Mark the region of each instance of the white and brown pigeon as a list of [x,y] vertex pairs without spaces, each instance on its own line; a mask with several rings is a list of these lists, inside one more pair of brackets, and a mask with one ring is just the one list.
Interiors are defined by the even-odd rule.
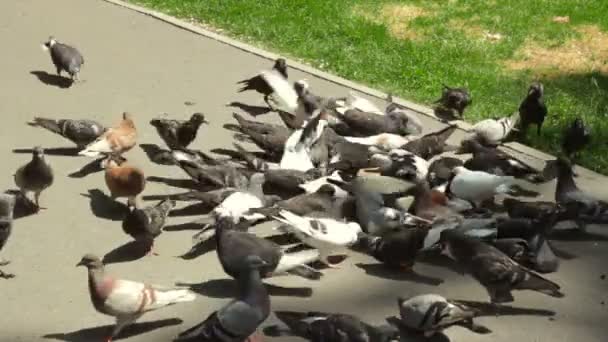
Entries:
[[191,290],[180,288],[165,288],[133,281],[118,279],[106,274],[104,266],[99,257],[87,253],[76,266],[85,266],[88,270],[88,280],[90,296],[93,306],[99,312],[116,318],[116,324],[111,334],[106,341],[110,342],[128,325],[133,323],[147,312],[156,310],[177,303],[194,301],[197,297]]
[[112,155],[119,156],[131,149],[136,145],[137,135],[137,131],[131,114],[124,111],[122,120],[115,126],[106,130],[98,139],[87,145],[85,149],[78,153],[80,155],[94,157],[106,155]]

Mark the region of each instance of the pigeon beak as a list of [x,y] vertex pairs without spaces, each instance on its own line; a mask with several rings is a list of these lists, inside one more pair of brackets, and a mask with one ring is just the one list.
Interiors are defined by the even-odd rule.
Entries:
[[201,122],[204,124],[210,125],[208,124],[210,124],[208,120],[205,119]]
[[83,261],[82,260],[80,261],[76,264],[76,267],[83,266],[85,265]]

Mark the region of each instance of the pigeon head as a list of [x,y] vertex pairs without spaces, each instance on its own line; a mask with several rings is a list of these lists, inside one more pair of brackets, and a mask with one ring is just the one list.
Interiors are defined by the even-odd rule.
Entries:
[[190,122],[198,125],[205,124],[209,124],[209,123],[206,119],[204,114],[202,113],[195,113],[191,115]]
[[122,120],[121,125],[126,126],[133,128],[135,127],[132,114],[128,112],[123,112],[122,118],[123,116],[123,122]]
[[50,50],[57,42],[57,40],[52,36],[51,35],[45,43],[43,43],[43,47],[47,50]]
[[283,58],[279,58],[275,60],[275,62],[273,68],[278,71],[286,77],[287,75],[287,64],[285,59]]
[[336,191],[334,187],[335,186],[333,186],[329,184],[324,184],[316,191],[318,194],[322,194],[330,196],[334,196]]
[[44,156],[44,150],[42,147],[38,146],[35,146],[32,151],[33,157],[37,159],[39,158],[43,158]]
[[544,87],[542,83],[538,82],[535,82],[531,84],[528,90],[528,96],[533,96],[538,98],[543,96],[544,92]]
[[466,154],[473,153],[479,150],[483,147],[480,142],[476,139],[472,138],[474,139],[463,139],[459,147],[454,153],[457,154]]
[[386,125],[386,132],[393,133],[405,135],[410,133],[409,127],[408,125],[409,121],[409,117],[403,113],[398,111],[393,111],[385,115]]
[[294,83],[294,89],[296,93],[298,96],[302,96],[306,93],[307,93],[309,89],[309,85],[307,81],[303,79],[304,80],[299,80]]
[[103,263],[99,257],[93,254],[87,254],[82,257],[82,258],[78,263],[76,266],[84,266],[88,268],[96,268],[103,267]]
[[260,257],[261,256],[254,255],[250,255],[245,258],[245,265],[250,269],[259,269],[269,264]]

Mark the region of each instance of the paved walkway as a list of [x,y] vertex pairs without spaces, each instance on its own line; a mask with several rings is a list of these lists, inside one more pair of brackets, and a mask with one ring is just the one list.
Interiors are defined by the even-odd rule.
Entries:
[[[186,117],[196,110],[208,114],[211,126],[203,128],[195,147],[205,150],[228,145],[232,138],[221,126],[231,120],[231,109],[224,106],[232,100],[261,105],[260,97],[250,94],[236,94],[235,82],[270,65],[270,61],[137,13],[97,0],[0,0],[0,34],[4,59],[0,66],[0,111],[4,117],[0,129],[0,145],[3,149],[0,184],[3,190],[13,188],[12,175],[15,169],[30,158],[27,154],[11,153],[13,149],[41,145],[47,148],[71,146],[58,136],[24,125],[34,115],[74,118],[90,117],[110,125],[117,121],[123,111],[132,111],[139,129],[141,143],[160,143],[148,120],[164,111],[176,117]],[[66,177],[86,163],[88,159],[65,156],[48,156],[57,175],[55,185],[42,195],[42,203],[49,208],[38,215],[20,219],[16,222],[13,236],[1,255],[14,262],[5,269],[18,274],[16,279],[0,282],[0,341],[37,341],[47,339],[80,342],[100,340],[113,320],[95,312],[89,301],[85,270],[74,266],[86,252],[104,255],[130,241],[117,222],[92,215],[91,200],[83,195],[94,189],[106,190],[101,173],[81,178]],[[604,341],[607,335],[608,307],[600,303],[608,300],[608,280],[601,280],[599,275],[607,273],[608,236],[604,233],[572,242],[555,243],[577,257],[564,261],[558,273],[548,276],[562,285],[567,298],[556,299],[533,293],[517,293],[515,305],[555,310],[557,314],[553,320],[543,317],[513,317],[487,318],[480,320],[495,332],[489,336],[477,336],[459,328],[450,329],[448,334],[453,341],[553,341],[581,342]],[[397,314],[395,296],[431,292],[464,299],[487,299],[485,291],[469,277],[459,275],[448,269],[420,263],[415,268],[420,274],[444,280],[439,286],[432,278],[422,281],[397,277],[374,271],[372,260],[358,256],[347,260],[345,268],[329,272],[322,282],[309,282],[294,278],[271,279],[270,283],[285,286],[312,287],[312,298],[273,296],[274,309],[324,310],[354,313],[371,322],[381,322],[385,316]],[[231,298],[231,287],[212,252],[189,262],[175,257],[189,248],[192,231],[165,232],[156,243],[160,256],[108,265],[109,272],[125,278],[169,285],[179,281],[195,283],[207,282],[202,288],[207,295],[192,303],[175,306],[144,316],[141,321],[154,323],[139,325],[138,334],[128,337],[125,341],[165,341],[200,320]],[[47,84],[53,69],[48,55],[40,50],[40,44],[51,34],[64,41],[76,45],[84,54],[86,61],[81,77],[85,82],[69,89]],[[141,166],[149,176],[184,177],[179,169],[152,165],[137,147],[127,155],[132,162]],[[296,71],[289,71],[292,79],[307,78],[317,93],[336,95],[347,93],[345,88]],[[606,179],[582,171],[580,179],[584,187],[600,195],[605,193]],[[149,182],[146,194],[163,193],[176,190]],[[554,184],[550,182],[540,190],[551,198]],[[429,131],[440,126],[437,122],[424,118]],[[356,263],[369,264],[370,275]],[[172,319],[178,317],[184,321],[180,326]],[[266,115],[263,120],[275,120],[274,115]],[[192,218],[175,219],[176,224]],[[186,101],[194,102],[195,106],[185,106]]]

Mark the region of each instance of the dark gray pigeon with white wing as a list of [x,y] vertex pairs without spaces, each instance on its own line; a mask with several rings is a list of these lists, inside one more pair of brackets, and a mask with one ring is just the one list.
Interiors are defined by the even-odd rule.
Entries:
[[57,74],[60,75],[64,71],[70,74],[71,79],[76,82],[79,78],[79,74],[84,63],[84,59],[80,52],[74,47],[58,42],[52,35],[43,45],[44,49],[49,51],[51,56],[52,61],[56,68]]
[[55,119],[40,117],[36,117],[31,121],[27,123],[31,126],[44,128],[69,140],[75,144],[81,149],[93,142],[106,131],[106,127],[94,120],[82,119]]
[[178,342],[229,342],[262,341],[261,337],[257,337],[256,331],[259,325],[264,322],[270,313],[270,298],[266,288],[261,280],[259,268],[264,267],[267,263],[258,256],[251,255],[246,258],[246,270],[237,279],[240,291],[237,297],[222,308],[208,316],[206,320],[195,326],[179,334],[173,341]]

